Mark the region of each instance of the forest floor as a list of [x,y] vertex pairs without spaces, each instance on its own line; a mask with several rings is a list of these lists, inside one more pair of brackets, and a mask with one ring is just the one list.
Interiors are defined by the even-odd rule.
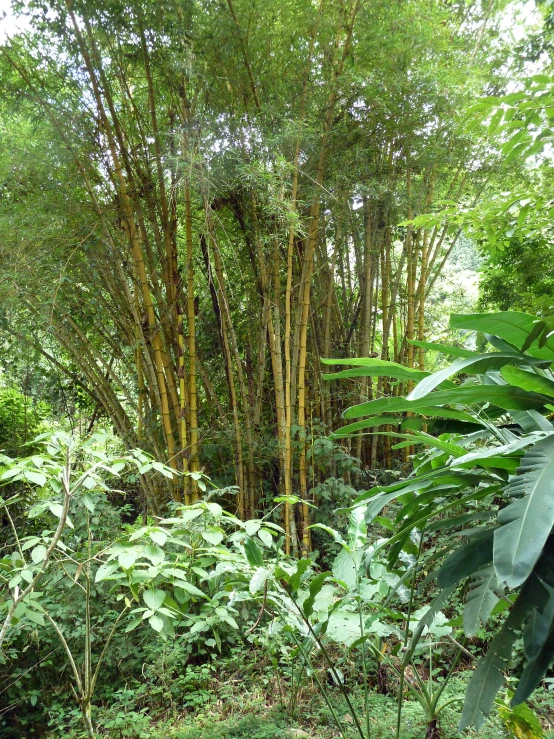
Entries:
[[[152,724],[150,730],[144,733],[121,735],[154,739],[340,739],[340,734],[335,725],[330,711],[312,685],[305,686],[298,695],[296,709],[283,705],[274,684],[253,686],[240,679],[219,684],[219,690],[208,690],[203,704],[185,713],[176,711],[170,719],[166,718]],[[371,739],[394,739],[397,715],[397,702],[394,694],[383,695],[371,690],[369,696]],[[417,701],[406,699],[403,706],[400,739],[424,739],[427,728],[422,708]],[[353,718],[340,693],[336,688],[328,688],[331,702],[345,728],[348,739],[359,738]],[[460,736],[457,732],[461,703],[455,703],[443,708],[439,725],[442,739],[453,739]],[[498,717],[494,714],[478,732],[467,732],[465,736],[483,739],[500,739],[508,736]],[[355,687],[351,691],[351,701],[365,730],[363,689]],[[453,679],[444,700],[463,695],[467,674]],[[112,737],[111,733],[103,735],[101,720],[98,735]],[[51,739],[61,739],[60,735],[53,734]]]
[[[317,697],[302,703],[294,717],[277,706],[272,706],[266,696],[241,693],[237,686],[237,691],[233,698],[219,699],[182,718],[176,723],[162,723],[153,735],[153,739],[171,738],[176,739],[340,739],[329,710]],[[396,727],[397,703],[393,695],[384,696],[373,692],[369,696],[371,739],[393,739]],[[422,708],[415,700],[404,700],[400,739],[421,739],[425,737],[427,728]],[[443,739],[452,739],[460,736],[456,730],[461,711],[452,705],[441,712],[440,728]],[[349,739],[359,737],[351,715],[336,691],[331,691],[333,702],[346,729]],[[499,739],[508,735],[497,717],[492,717],[479,732],[468,732],[468,736],[478,736],[483,739]],[[365,718],[362,711],[363,695],[354,693],[356,708],[360,709],[359,717],[365,726]]]

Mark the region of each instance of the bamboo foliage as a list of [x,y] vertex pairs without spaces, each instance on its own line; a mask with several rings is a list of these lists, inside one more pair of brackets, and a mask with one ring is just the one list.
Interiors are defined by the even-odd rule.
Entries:
[[[317,475],[309,446],[316,427],[332,431],[348,398],[338,397],[321,373],[322,356],[378,356],[425,368],[425,355],[410,342],[427,336],[427,307],[449,258],[460,242],[460,231],[442,217],[421,227],[416,218],[432,214],[442,200],[474,202],[489,175],[474,165],[478,154],[463,138],[452,110],[476,93],[467,80],[474,66],[460,71],[458,51],[475,45],[449,8],[420,4],[421,24],[415,32],[408,10],[353,0],[309,6],[299,0],[284,5],[264,0],[266,27],[250,25],[247,0],[227,0],[228,15],[200,5],[187,10],[172,1],[158,14],[140,0],[126,0],[119,14],[108,3],[50,2],[52,55],[38,59],[31,41],[16,40],[2,51],[13,89],[25,90],[27,111],[44,113],[40,128],[69,158],[44,164],[68,172],[76,184],[72,193],[47,205],[65,218],[44,235],[28,227],[13,250],[42,265],[34,293],[14,282],[9,297],[23,324],[32,320],[59,348],[58,364],[73,375],[73,364],[126,444],[140,444],[188,475],[169,491],[176,501],[194,502],[200,493],[195,479],[201,468],[237,488],[237,497],[226,501],[243,517],[258,517],[271,494],[283,493],[286,551],[310,550],[310,504]],[[358,437],[349,450],[369,469],[391,461],[390,441]],[[350,397],[365,398],[393,392],[381,376],[352,385]],[[149,504],[159,510],[167,502],[167,486],[148,483]],[[438,33],[443,43],[436,59],[427,52],[429,38]],[[446,68],[450,77],[445,93],[429,92]],[[491,18],[476,55],[490,53],[487,34],[495,35]],[[284,16],[297,30],[292,48],[283,25]],[[409,109],[422,111],[417,121],[404,104],[406,95],[414,100]]]

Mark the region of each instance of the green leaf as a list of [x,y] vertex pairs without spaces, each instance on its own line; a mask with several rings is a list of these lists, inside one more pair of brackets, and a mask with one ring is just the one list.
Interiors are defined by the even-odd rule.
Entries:
[[138,627],[142,622],[143,621],[142,617],[137,617],[130,622],[125,629],[125,633],[128,633],[132,631]]
[[554,435],[539,442],[526,452],[520,465],[517,477],[511,481],[506,490],[506,496],[511,497],[520,496],[517,500],[499,512],[498,520],[501,525],[495,532],[494,541],[494,564],[498,580],[505,583],[510,587],[517,587],[527,579],[539,557],[554,524]]
[[365,513],[365,506],[359,506],[350,511],[348,525],[348,543],[351,548],[354,549],[364,546],[367,538],[367,529],[366,522],[364,517]]
[[164,561],[165,555],[163,551],[160,547],[152,545],[147,545],[143,547],[144,556],[151,561],[153,565],[157,565]]
[[268,578],[271,574],[269,570],[263,567],[259,567],[253,574],[249,584],[249,590],[252,595],[256,595],[256,594],[265,584]]
[[94,499],[93,498],[90,493],[84,493],[81,497],[81,499],[85,507],[92,513],[94,513],[95,507]]
[[161,547],[163,547],[168,539],[168,535],[164,531],[160,530],[156,530],[149,532],[149,536],[153,542]]
[[476,535],[468,542],[457,549],[447,558],[437,573],[437,581],[440,587],[446,587],[457,584],[463,579],[477,572],[482,566],[491,563],[493,556],[493,541],[494,529],[485,529]]
[[171,469],[159,462],[152,462],[152,468],[159,472],[167,478],[172,479],[175,473]]
[[153,589],[149,590],[145,590],[143,593],[143,598],[145,602],[149,609],[153,611],[157,611],[163,604],[166,595],[165,592],[159,589]]
[[409,343],[415,346],[450,356],[459,357],[470,357],[475,356],[476,352],[464,348],[415,340],[411,340]]
[[544,434],[538,434],[534,432],[508,444],[497,446],[488,446],[468,453],[456,459],[454,465],[457,466],[470,464],[491,458],[498,457],[500,460],[504,458],[509,459],[508,455],[512,454],[526,447],[534,444],[544,438]]
[[536,609],[532,614],[525,628],[523,636],[524,641],[525,655],[528,660],[534,660],[541,652],[548,638],[554,624],[554,589],[543,582],[549,593],[549,598],[545,606],[542,610]]
[[492,611],[499,599],[495,591],[499,587],[493,565],[487,565],[478,570],[473,576],[463,614],[463,624],[464,630],[467,636],[474,636],[482,626],[485,626]]
[[119,564],[116,562],[109,562],[101,565],[96,572],[95,578],[95,582],[101,582],[109,577],[119,568]]
[[550,624],[551,630],[542,645],[540,650],[534,659],[531,659],[526,665],[519,680],[516,691],[512,702],[513,707],[527,700],[543,679],[554,660],[554,630]]
[[124,569],[128,569],[134,565],[138,556],[138,552],[136,548],[133,547],[126,550],[121,551],[118,556],[119,565]]
[[164,626],[164,622],[162,617],[154,613],[148,620],[151,627],[158,633],[162,631]]
[[208,529],[202,532],[202,537],[209,543],[215,546],[219,545],[222,541],[224,537],[224,532],[221,530],[213,528],[214,529]]
[[422,380],[407,397],[408,400],[416,400],[424,397],[450,377],[456,374],[470,370],[472,374],[483,374],[490,370],[497,370],[505,365],[510,364],[528,363],[534,361],[519,354],[504,352],[492,352],[488,354],[479,354],[472,357],[459,359],[448,367],[436,372]]
[[[469,314],[465,315],[451,314],[450,319],[450,327],[457,329],[472,330],[492,334],[504,339],[521,350],[534,328],[536,320],[534,316],[524,313],[512,311],[507,311],[491,314]],[[547,359],[554,359],[554,337],[550,337],[543,348],[539,348],[537,340],[533,342],[528,350],[532,356]]]
[[244,543],[245,554],[250,565],[257,567],[262,567],[264,563],[263,556],[261,551],[257,543],[249,536]]
[[343,583],[347,590],[355,590],[359,576],[359,570],[361,566],[363,554],[361,550],[349,550],[343,549],[336,557],[333,563],[333,574],[335,578]]
[[355,369],[344,370],[340,372],[323,374],[322,377],[328,380],[335,380],[360,377],[389,377],[397,379],[402,379],[415,380],[427,377],[429,373],[416,369],[407,367],[394,362],[371,358],[347,358],[349,359],[335,360],[322,359],[323,364],[339,364],[356,365]]
[[37,624],[41,626],[45,626],[45,620],[43,614],[39,611],[34,610],[30,608],[28,608],[25,613],[26,618],[32,622]]
[[305,558],[297,561],[295,570],[289,579],[289,586],[292,593],[296,592],[300,587],[303,575],[312,563],[310,559]]
[[317,575],[311,582],[309,588],[309,594],[302,604],[302,608],[305,617],[309,619],[312,613],[315,600],[317,596],[320,592],[326,580],[331,574],[331,572],[324,572]]
[[178,588],[198,597],[201,597],[205,599],[209,600],[209,597],[198,588],[189,582],[184,580],[178,580],[173,583],[174,587]]
[[44,487],[47,481],[47,477],[42,473],[36,471],[30,470],[24,470],[24,475],[25,479],[39,486],[40,487]]
[[262,523],[260,520],[247,520],[244,525],[246,532],[250,537],[254,536],[260,528]]
[[455,589],[455,585],[443,589],[439,594],[434,597],[423,617],[419,619],[413,633],[412,637],[402,661],[403,667],[408,664],[425,629],[430,629],[438,613],[448,600]]
[[495,697],[505,680],[504,673],[507,668],[507,664],[511,657],[512,647],[518,635],[522,623],[529,613],[539,605],[545,602],[547,595],[545,588],[540,582],[538,577],[534,576],[527,581],[502,627],[490,644],[486,654],[479,662],[477,668],[471,678],[466,691],[465,699],[458,731],[462,731],[472,725],[477,729],[481,728],[493,705]]
[[38,545],[33,549],[31,553],[31,557],[34,563],[38,564],[44,561],[46,554],[47,550],[46,546],[42,545]]
[[554,381],[533,372],[527,371],[519,367],[507,366],[501,369],[502,377],[510,384],[521,388],[527,391],[540,393],[554,399]]
[[356,432],[385,425],[398,426],[400,425],[403,419],[402,417],[382,416],[376,416],[369,419],[365,419],[345,426],[331,433],[331,438],[340,438],[348,436]]
[[546,325],[544,321],[536,321],[534,326],[522,346],[522,350],[523,352],[527,351],[532,344],[539,338],[543,331]]
[[427,406],[439,406],[450,404],[470,405],[476,403],[490,403],[508,410],[518,410],[541,409],[550,400],[544,396],[533,393],[528,393],[520,388],[503,385],[469,385],[456,387],[454,390],[436,391],[423,398],[411,401],[400,397],[389,397],[377,399],[348,408],[343,414],[343,418],[356,418],[367,415],[372,415],[384,412],[413,411],[418,412]]

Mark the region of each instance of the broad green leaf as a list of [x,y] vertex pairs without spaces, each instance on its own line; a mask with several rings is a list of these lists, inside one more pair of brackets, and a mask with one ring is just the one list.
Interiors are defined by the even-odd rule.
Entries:
[[151,561],[153,565],[157,565],[164,561],[165,557],[163,550],[158,546],[151,545],[147,545],[143,547],[144,556]]
[[152,540],[156,544],[163,548],[169,536],[164,531],[160,530],[155,530],[150,532],[149,531],[149,536]]
[[149,619],[149,623],[152,628],[158,633],[162,631],[164,626],[164,622],[162,617],[154,613]]
[[477,403],[490,403],[506,410],[525,410],[542,408],[550,400],[544,396],[534,393],[529,393],[519,388],[503,385],[464,385],[451,390],[434,392],[421,399],[410,401],[400,397],[390,397],[373,400],[349,408],[343,413],[344,418],[353,418],[385,412],[412,411],[417,412],[427,406],[440,406],[448,404],[471,405]]
[[494,564],[498,580],[505,583],[510,587],[515,587],[521,584],[527,579],[539,557],[554,524],[554,435],[539,442],[526,452],[521,463],[518,476],[512,480],[506,490],[506,496],[519,498],[499,512],[498,519],[501,526],[496,530],[494,538]]
[[[449,442],[444,441],[434,436],[428,434],[415,432],[405,434],[394,432],[378,432],[374,435],[381,435],[396,438],[400,438],[409,440],[401,446],[409,446],[413,444],[421,444],[439,449],[455,457],[460,457],[465,456],[464,451],[461,447]],[[395,448],[400,448],[400,444]]]
[[317,596],[320,592],[326,580],[332,574],[329,572],[324,572],[317,575],[311,582],[309,588],[309,596],[303,601],[302,607],[305,617],[309,619],[313,611],[314,603]]
[[190,593],[191,594],[209,600],[209,596],[204,593],[197,587],[187,581],[179,579],[173,583],[173,586],[180,589]]
[[544,438],[544,434],[532,433],[508,444],[496,446],[488,446],[468,453],[455,460],[455,466],[471,463],[492,457],[500,457],[512,454],[526,447],[536,443]]
[[248,520],[244,524],[246,532],[249,536],[253,536],[257,533],[261,526],[262,522],[259,520]]
[[262,553],[259,547],[255,541],[251,537],[247,537],[244,543],[245,554],[250,565],[257,567],[263,567],[264,562]]
[[209,543],[215,546],[219,545],[223,540],[224,536],[224,532],[221,530],[213,528],[214,529],[208,529],[202,532],[202,537]]
[[493,706],[495,697],[505,680],[504,674],[512,654],[512,648],[523,622],[530,612],[544,604],[547,597],[547,592],[537,577],[532,576],[525,584],[523,588],[503,625],[490,644],[486,654],[479,662],[477,668],[471,678],[467,688],[459,728],[460,732],[473,725],[476,729],[480,729]]
[[312,564],[311,560],[307,558],[304,558],[297,561],[296,566],[294,571],[291,575],[288,582],[290,589],[293,593],[297,591],[300,587],[302,580],[303,575],[310,566]]
[[47,477],[42,473],[32,470],[25,470],[24,475],[25,479],[39,486],[40,487],[44,487],[47,481]]
[[152,462],[152,468],[159,472],[167,478],[171,479],[175,473],[171,469],[159,462]]
[[554,660],[554,630],[550,624],[551,630],[543,643],[540,651],[535,657],[527,662],[518,683],[516,691],[511,704],[515,706],[528,699],[544,678],[551,665]]
[[145,590],[143,593],[143,597],[144,601],[148,607],[153,611],[157,611],[163,604],[166,595],[164,591],[159,589],[153,589],[149,590]]
[[409,341],[409,343],[415,346],[450,356],[459,357],[470,357],[475,356],[476,352],[463,348],[416,340]]
[[139,617],[135,618],[129,623],[125,629],[125,633],[128,633],[134,630],[141,624],[143,620],[142,617]]
[[437,583],[444,588],[458,583],[463,579],[477,572],[481,567],[490,563],[493,557],[493,540],[494,530],[486,529],[476,535],[468,542],[457,549],[447,558],[437,573]]
[[119,568],[119,564],[116,562],[109,562],[101,565],[96,572],[95,578],[95,582],[101,582],[109,577]]
[[[374,427],[385,425],[397,426],[402,423],[402,428],[409,427],[409,422],[415,419],[398,416],[386,416],[377,416],[347,425],[337,430],[330,435],[334,438],[339,438],[348,436],[355,432]],[[449,419],[463,421],[470,423],[480,423],[479,419],[463,411],[446,408],[419,407],[413,412],[422,417],[423,422],[428,418],[434,418]],[[412,410],[413,406],[411,404],[408,409]]]
[[209,501],[205,503],[206,507],[215,518],[219,518],[222,514],[223,510],[222,506],[217,503]]
[[273,545],[273,534],[266,528],[260,528],[257,534],[259,538],[266,547],[271,548]]
[[331,433],[331,438],[339,438],[346,437],[356,432],[378,427],[384,425],[399,426],[403,420],[403,417],[383,416],[376,416],[369,419],[365,419],[345,426]]
[[463,624],[464,630],[467,636],[474,636],[482,626],[485,626],[493,608],[499,600],[495,592],[499,587],[493,565],[488,565],[479,569],[472,578],[463,614]]
[[416,400],[424,397],[450,377],[461,372],[467,373],[468,369],[473,374],[483,374],[490,370],[497,370],[509,364],[517,364],[533,362],[533,360],[526,359],[523,355],[505,352],[490,352],[492,353],[476,355],[472,357],[459,359],[448,367],[436,372],[422,380],[418,384],[414,389],[407,397],[408,400]]
[[25,613],[26,618],[31,621],[41,626],[45,626],[45,620],[43,614],[39,611],[34,610],[30,608],[28,608]]
[[539,393],[554,399],[554,381],[545,377],[518,367],[510,366],[502,367],[501,373],[503,378],[510,384],[521,388],[527,391]]
[[394,362],[371,358],[365,358],[353,359],[349,358],[340,360],[320,360],[325,364],[340,364],[353,365],[357,368],[334,373],[323,374],[322,377],[328,380],[335,380],[360,377],[390,377],[396,379],[402,379],[415,380],[427,377],[430,373],[404,366]]
[[336,557],[333,563],[332,569],[334,577],[345,585],[348,590],[355,590],[362,561],[363,553],[361,549],[349,551],[343,548]]
[[367,534],[367,529],[366,522],[364,517],[365,513],[365,506],[359,506],[350,511],[348,525],[348,544],[353,550],[363,546],[366,542]]
[[121,567],[128,569],[134,565],[138,556],[139,552],[134,547],[126,550],[121,551],[118,556],[118,560]]
[[408,664],[423,633],[427,630],[431,630],[433,624],[439,612],[448,601],[455,588],[455,584],[444,589],[434,597],[424,615],[418,621],[414,629],[412,637],[402,661],[403,666]]
[[259,567],[253,574],[249,584],[249,589],[251,594],[254,595],[264,586],[268,578],[271,574],[269,570],[263,567]]
[[31,557],[34,563],[38,564],[44,561],[46,554],[47,550],[46,546],[42,545],[38,545],[33,549],[31,553]]
[[81,499],[85,507],[92,513],[94,513],[95,507],[94,499],[90,493],[84,493],[81,497]]
[[[450,315],[450,324],[452,328],[478,331],[495,335],[508,341],[519,349],[523,347],[529,335],[533,331],[536,320],[534,316],[524,313],[512,311],[508,311],[491,314],[470,314],[464,315],[454,314]],[[533,356],[541,358],[554,360],[554,337],[550,337],[543,348],[539,348],[538,341],[533,342],[527,351]]]

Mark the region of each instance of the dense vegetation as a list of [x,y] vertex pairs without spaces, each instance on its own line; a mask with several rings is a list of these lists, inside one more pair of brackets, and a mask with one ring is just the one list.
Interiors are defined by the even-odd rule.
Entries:
[[554,89],[551,3],[498,0],[280,0],[13,0],[0,42],[0,533],[0,737],[273,738],[279,737],[435,739],[456,734],[537,739],[554,728],[554,566],[554,277],[552,259]]

